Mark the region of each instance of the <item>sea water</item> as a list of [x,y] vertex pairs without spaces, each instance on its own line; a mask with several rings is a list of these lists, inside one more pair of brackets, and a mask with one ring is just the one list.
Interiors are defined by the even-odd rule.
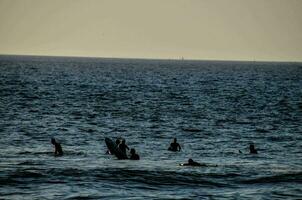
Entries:
[[[240,62],[111,59],[0,56],[0,199],[149,199],[302,199],[302,63],[290,63]],[[123,137],[130,148],[135,148],[142,159],[138,161],[124,160],[117,160],[114,156],[106,154],[105,136],[114,139]],[[63,146],[64,155],[58,158],[53,155],[54,150],[50,140],[54,136]],[[187,162],[189,158],[201,163],[205,163],[209,167],[183,167],[178,164]],[[177,138],[182,148],[180,152],[171,152],[167,150],[173,138]],[[249,154],[248,148],[251,143],[255,144],[258,154]]]

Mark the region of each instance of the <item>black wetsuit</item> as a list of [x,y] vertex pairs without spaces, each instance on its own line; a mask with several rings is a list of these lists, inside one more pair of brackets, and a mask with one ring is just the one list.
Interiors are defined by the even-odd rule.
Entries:
[[258,154],[257,150],[255,149],[250,149],[250,154]]
[[175,144],[174,142],[170,144],[169,150],[172,151],[180,151],[181,147],[180,147],[179,143],[176,142]]
[[130,150],[129,149],[129,148],[126,144],[120,143],[122,144],[118,144],[120,145],[118,146],[121,151],[125,154],[126,154],[126,149]]
[[55,155],[60,156],[64,155],[63,154],[62,148],[60,144],[61,143],[55,143]]
[[250,145],[250,154],[257,154],[258,153],[257,150],[256,150],[254,145]]
[[132,154],[130,157],[131,160],[139,160],[140,158],[138,154]]

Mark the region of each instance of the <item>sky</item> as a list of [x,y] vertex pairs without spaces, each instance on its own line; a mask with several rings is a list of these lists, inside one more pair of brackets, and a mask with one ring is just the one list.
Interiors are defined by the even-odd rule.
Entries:
[[302,61],[302,0],[0,0],[0,54],[67,56],[100,57],[139,58],[179,59],[183,56],[185,59],[226,60],[293,61]]

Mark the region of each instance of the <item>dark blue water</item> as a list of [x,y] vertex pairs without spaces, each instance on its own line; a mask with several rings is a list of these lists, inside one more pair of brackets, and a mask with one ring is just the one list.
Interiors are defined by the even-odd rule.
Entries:
[[[97,59],[71,58],[14,57],[1,56],[0,64],[0,199],[178,199],[302,199],[302,64],[296,63],[218,62]],[[141,161],[119,160],[110,155],[106,155],[105,137],[115,138],[124,137],[129,146],[135,148],[141,157]],[[56,137],[62,145],[65,155],[61,157],[53,157],[53,148],[50,142],[51,137]],[[166,151],[174,136],[178,138],[183,150],[177,153]],[[189,157],[209,167],[181,167],[178,163],[185,163]],[[259,152],[256,156],[249,154],[248,145],[254,143]]]

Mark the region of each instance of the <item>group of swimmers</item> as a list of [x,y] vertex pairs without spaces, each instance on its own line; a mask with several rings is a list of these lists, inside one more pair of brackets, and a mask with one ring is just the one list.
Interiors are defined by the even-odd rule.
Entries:
[[[126,144],[126,143],[125,139],[119,140],[121,139],[116,139],[116,145],[119,150],[125,155],[127,155],[127,148],[129,151],[129,147]],[[128,159],[135,160],[139,160],[140,158],[138,154],[136,152],[134,148],[131,148],[130,151],[130,158]],[[107,150],[106,154],[113,154],[109,151],[111,150]]]
[[[116,139],[116,144],[120,151],[126,155],[129,148],[126,144],[126,143],[125,139],[119,140],[121,139]],[[63,152],[61,144],[56,141],[55,138],[52,138],[51,141],[55,148],[55,153],[54,151],[55,156],[62,156],[63,154]],[[168,149],[170,151],[176,152],[181,150],[181,147],[179,143],[177,143],[177,139],[175,137],[173,141],[170,145]],[[194,160],[190,158],[187,163],[181,164],[179,165],[184,166],[205,166],[207,165],[203,164],[193,161]],[[131,148],[130,153],[130,159],[133,160],[139,160],[140,158],[138,154],[136,152],[134,148]],[[257,154],[258,152],[255,148],[254,144],[250,144],[249,148],[250,152],[250,154]],[[105,153],[110,154],[111,154],[111,152],[109,150]],[[239,149],[239,153],[243,153],[240,151]]]
[[[58,142],[57,142],[55,138],[51,138],[51,142],[53,145],[55,149],[54,154],[56,156],[62,156],[63,154],[63,152],[61,144]],[[119,139],[117,139],[116,142],[116,144],[120,151],[126,154],[126,150],[128,149],[129,151],[129,147],[126,145],[125,140],[126,139],[122,139],[122,141]],[[136,152],[134,148],[133,147],[130,151],[130,159],[133,160],[139,160],[140,158],[138,154]],[[109,150],[105,153],[110,154],[111,154],[111,152]]]

